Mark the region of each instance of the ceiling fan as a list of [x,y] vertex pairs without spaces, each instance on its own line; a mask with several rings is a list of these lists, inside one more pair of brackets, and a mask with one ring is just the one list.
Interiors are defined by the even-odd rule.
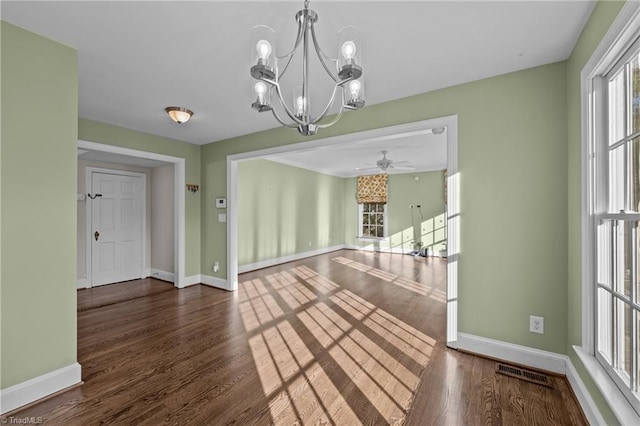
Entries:
[[[406,170],[414,170],[414,167],[407,164],[410,162],[405,160],[399,161],[395,161],[386,157],[388,150],[382,150],[383,158],[377,161],[375,165],[371,165],[374,167],[357,167],[353,170],[358,171],[362,171],[380,169],[385,172],[387,169]],[[406,163],[407,165],[400,165]],[[364,164],[370,164],[369,162]]]

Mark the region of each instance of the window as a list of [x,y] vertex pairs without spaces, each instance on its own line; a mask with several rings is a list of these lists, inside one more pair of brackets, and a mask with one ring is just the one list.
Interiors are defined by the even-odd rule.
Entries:
[[386,216],[386,203],[372,203],[366,202],[359,204],[359,237],[364,238],[384,238],[386,235],[386,225],[387,221]]
[[640,413],[640,281],[638,270],[640,256],[640,38],[614,63],[610,70],[594,79],[594,99],[601,99],[594,104],[592,121],[594,131],[590,180],[592,250],[591,257],[595,262],[592,279],[595,305],[594,320],[594,350],[596,358],[636,411]]

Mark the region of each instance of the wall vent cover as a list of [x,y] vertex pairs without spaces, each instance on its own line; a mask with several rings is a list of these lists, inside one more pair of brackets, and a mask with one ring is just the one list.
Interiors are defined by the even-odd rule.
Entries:
[[537,384],[545,386],[550,388],[554,388],[552,382],[549,376],[538,372],[527,370],[522,368],[509,365],[501,363],[496,363],[496,372],[509,376],[517,378]]

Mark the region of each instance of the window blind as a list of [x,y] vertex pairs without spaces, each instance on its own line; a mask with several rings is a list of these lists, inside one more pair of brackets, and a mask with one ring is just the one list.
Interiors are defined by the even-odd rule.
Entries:
[[357,193],[357,203],[387,203],[387,190],[388,174],[379,174],[377,175],[358,176]]

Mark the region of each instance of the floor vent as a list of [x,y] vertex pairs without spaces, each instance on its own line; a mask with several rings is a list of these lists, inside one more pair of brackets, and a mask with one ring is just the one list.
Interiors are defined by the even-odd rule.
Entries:
[[544,374],[501,363],[496,363],[496,372],[509,376],[517,378],[537,384],[545,386],[553,389],[553,385],[550,377]]

